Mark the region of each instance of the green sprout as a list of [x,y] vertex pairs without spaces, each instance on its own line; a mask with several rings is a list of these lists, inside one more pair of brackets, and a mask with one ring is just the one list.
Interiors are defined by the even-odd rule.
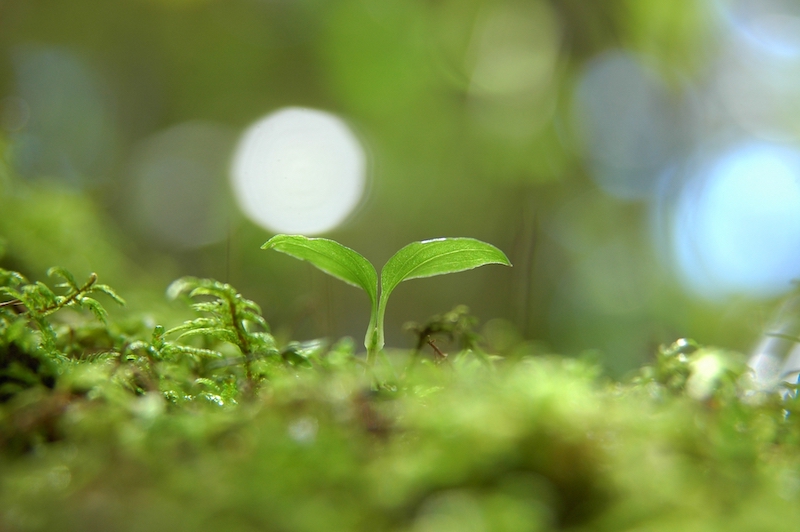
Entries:
[[384,316],[389,296],[399,283],[406,280],[459,272],[490,264],[512,265],[505,254],[497,248],[487,243],[471,238],[442,238],[411,243],[401,249],[390,258],[381,271],[379,292],[378,275],[373,265],[359,253],[332,240],[321,238],[310,238],[299,235],[275,235],[263,245],[261,249],[272,249],[309,262],[319,269],[351,285],[362,288],[367,294],[371,303],[371,313],[364,344],[367,349],[367,361],[371,363],[384,346]]

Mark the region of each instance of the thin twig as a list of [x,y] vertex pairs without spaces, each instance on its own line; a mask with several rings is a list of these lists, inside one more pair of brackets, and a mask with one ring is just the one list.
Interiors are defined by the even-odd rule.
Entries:
[[438,356],[440,361],[444,360],[447,358],[447,354],[443,353],[435,344],[435,341],[428,334],[427,338],[427,342],[435,352]]

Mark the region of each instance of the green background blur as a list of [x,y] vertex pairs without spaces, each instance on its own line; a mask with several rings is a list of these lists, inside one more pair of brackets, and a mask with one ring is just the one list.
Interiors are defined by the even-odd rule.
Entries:
[[[611,195],[593,180],[574,95],[588,63],[608,52],[638,57],[658,79],[663,102],[685,100],[688,87],[703,84],[720,46],[720,25],[709,2],[690,0],[562,0],[515,2],[464,0],[0,0],[0,145],[4,152],[0,194],[1,265],[39,279],[49,265],[65,265],[81,276],[95,270],[139,311],[161,298],[168,281],[185,274],[223,279],[263,306],[265,316],[282,339],[350,335],[360,341],[368,318],[368,301],[362,293],[289,258],[258,249],[272,234],[246,221],[233,205],[227,174],[235,143],[247,126],[271,112],[292,105],[335,113],[350,124],[368,153],[370,186],[364,201],[346,223],[325,235],[361,252],[378,266],[409,241],[442,236],[471,236],[495,244],[508,254],[514,268],[487,267],[453,276],[412,281],[397,289],[387,312],[387,345],[407,348],[414,342],[401,325],[465,304],[481,319],[490,348],[502,353],[551,351],[573,354],[595,349],[613,375],[646,361],[657,345],[682,336],[747,351],[761,330],[771,302],[736,298],[707,302],[686,292],[661,250],[649,200]],[[215,191],[191,204],[197,218],[188,226],[200,236],[184,246],[158,236],[158,227],[169,223],[169,210],[182,201],[179,191],[168,203],[143,204],[135,177],[142,159],[172,144],[195,161],[206,177],[196,185]],[[687,126],[683,121],[666,132],[679,143]]]

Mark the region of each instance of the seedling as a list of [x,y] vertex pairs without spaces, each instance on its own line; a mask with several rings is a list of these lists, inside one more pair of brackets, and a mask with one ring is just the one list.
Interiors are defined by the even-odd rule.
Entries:
[[365,337],[368,362],[373,362],[377,354],[384,346],[384,316],[389,296],[399,283],[406,280],[460,272],[488,264],[511,265],[505,254],[497,248],[487,243],[471,238],[442,238],[411,243],[401,249],[388,260],[381,271],[379,292],[378,276],[375,267],[359,253],[332,240],[321,238],[310,238],[299,235],[276,235],[263,245],[261,249],[272,249],[309,262],[319,269],[351,285],[362,288],[370,298],[371,306],[370,320]]

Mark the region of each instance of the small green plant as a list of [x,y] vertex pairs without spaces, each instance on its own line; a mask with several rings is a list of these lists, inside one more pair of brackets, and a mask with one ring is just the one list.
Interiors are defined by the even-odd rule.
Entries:
[[55,286],[66,290],[62,295],[55,294],[46,284],[41,282],[29,283],[26,278],[19,273],[0,269],[0,296],[5,296],[12,299],[0,302],[0,309],[12,309],[12,314],[25,314],[39,329],[42,336],[42,346],[48,353],[56,352],[56,333],[46,318],[64,308],[88,310],[99,320],[105,323],[108,314],[100,303],[90,295],[97,293],[103,293],[119,304],[124,305],[124,300],[115,293],[109,286],[97,283],[97,276],[94,272],[83,285],[79,285],[72,274],[64,268],[54,267],[47,271],[48,277],[60,277],[63,281]]
[[[180,333],[179,338],[198,336],[231,344],[237,347],[242,356],[248,381],[252,380],[251,364],[256,358],[278,354],[273,337],[269,333],[269,326],[262,316],[260,307],[255,303],[243,297],[232,286],[209,279],[200,279],[193,277],[183,277],[172,283],[167,291],[168,298],[175,299],[184,294],[188,294],[189,299],[206,296],[209,300],[191,302],[192,309],[204,316],[186,322],[165,332],[164,334]],[[209,350],[195,348],[201,355]],[[253,325],[259,327],[262,331],[251,331]],[[182,346],[183,349],[190,350],[188,346]]]
[[[97,282],[97,275],[92,273],[84,284],[79,284],[71,273],[62,268],[51,268],[47,275],[61,280],[54,288],[61,289],[59,294],[41,281],[31,282],[19,273],[0,268],[0,403],[7,401],[22,391],[42,385],[47,388],[53,388],[58,377],[64,373],[66,366],[86,352],[84,342],[102,344],[101,350],[108,348],[107,313],[95,296],[101,292],[122,306],[125,302],[108,286]],[[70,309],[76,312],[77,316],[53,323],[53,315],[64,309]],[[80,318],[84,310],[102,322],[99,328]]]
[[[67,269],[51,268],[48,274],[60,281],[52,288],[40,280],[33,282],[16,272],[0,268],[0,405],[29,390],[58,389],[78,397],[98,397],[117,386],[138,397],[155,392],[174,404],[204,400],[220,406],[234,403],[255,389],[284,353],[279,351],[257,304],[245,298],[229,285],[210,279],[183,277],[169,286],[168,297],[184,299],[200,315],[168,330],[162,325],[153,325],[149,319],[129,318],[120,323],[109,322],[106,311],[95,296],[102,293],[121,305],[125,303],[109,286],[99,283],[97,275],[92,273],[84,283],[79,283]],[[309,351],[301,346],[296,348],[301,357]],[[288,359],[295,353],[287,353],[283,359]]]
[[377,354],[384,346],[384,316],[389,296],[399,283],[406,280],[459,272],[490,264],[512,265],[505,254],[493,245],[471,238],[442,238],[411,243],[401,249],[390,258],[381,270],[379,291],[377,272],[373,265],[359,253],[332,240],[321,238],[310,238],[299,235],[275,235],[263,245],[261,249],[272,249],[309,262],[319,269],[351,285],[362,288],[370,298],[371,306],[370,320],[365,337],[368,362],[373,362]]

